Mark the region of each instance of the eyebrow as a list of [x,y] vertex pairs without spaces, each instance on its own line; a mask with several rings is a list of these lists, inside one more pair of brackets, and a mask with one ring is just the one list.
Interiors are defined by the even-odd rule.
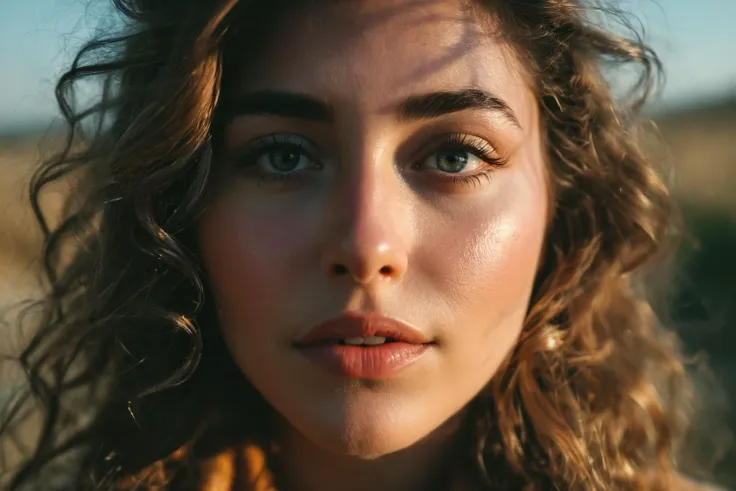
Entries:
[[[517,127],[521,127],[514,112],[507,103],[497,96],[480,89],[469,88],[455,91],[445,91],[414,95],[401,102],[396,111],[399,120],[407,122],[416,120],[436,118],[444,115],[466,110],[486,110],[499,113]],[[269,115],[320,122],[334,122],[334,110],[328,103],[309,95],[289,92],[269,91],[258,91],[247,94],[236,100],[229,112],[229,119],[243,115]]]
[[435,118],[443,115],[466,110],[486,110],[500,113],[502,115],[517,127],[521,127],[515,114],[509,105],[500,98],[488,92],[478,89],[464,89],[456,91],[447,91],[411,96],[400,105],[398,113],[402,120],[411,120]]
[[312,96],[297,93],[269,91],[259,91],[246,94],[235,102],[233,106],[229,111],[229,119],[242,115],[269,115],[308,120],[319,122],[330,122],[334,120],[333,110],[328,104]]

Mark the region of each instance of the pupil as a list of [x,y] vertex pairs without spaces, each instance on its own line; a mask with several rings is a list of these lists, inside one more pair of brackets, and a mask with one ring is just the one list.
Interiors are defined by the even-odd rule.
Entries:
[[467,152],[460,150],[449,150],[438,153],[438,166],[441,171],[452,173],[456,173],[462,171],[467,164],[468,160],[468,156]]
[[298,152],[291,150],[275,150],[270,155],[270,162],[274,169],[282,172],[286,172],[294,170],[298,164],[300,159],[300,155]]

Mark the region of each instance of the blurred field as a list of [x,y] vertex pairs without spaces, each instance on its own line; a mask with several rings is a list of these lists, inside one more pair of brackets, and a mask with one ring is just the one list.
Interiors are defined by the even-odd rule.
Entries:
[[700,207],[723,211],[736,219],[736,193],[733,189],[736,185],[736,96],[732,99],[720,101],[707,106],[686,109],[656,117],[655,122],[667,146],[668,155],[662,155],[673,168],[674,174],[673,190],[680,201]]
[[[687,227],[693,239],[683,244],[672,272],[668,277],[670,292],[667,317],[686,343],[688,353],[704,352],[731,399],[731,406],[736,408],[736,97],[713,104],[656,115],[657,127],[667,145],[664,149],[649,141],[657,160],[671,166],[673,178],[671,186],[681,206]],[[32,166],[44,152],[54,147],[48,138],[39,148],[37,136],[0,137],[0,308],[38,293],[39,234],[27,203],[27,182],[33,170]],[[732,452],[718,471],[720,483],[736,490],[736,452]],[[49,210],[57,209],[68,187],[62,184],[51,187],[44,199]],[[4,348],[17,343],[15,337],[0,331],[0,344]],[[729,424],[736,430],[736,411],[730,411]],[[0,390],[3,377],[0,371]]]
[[[53,138],[25,137],[18,136],[4,137],[0,136],[0,307],[33,296],[39,289],[37,261],[40,254],[40,234],[28,200],[28,184],[36,163],[57,145]],[[51,217],[55,216],[63,201],[68,185],[62,183],[50,185],[43,198],[44,208],[48,210]]]

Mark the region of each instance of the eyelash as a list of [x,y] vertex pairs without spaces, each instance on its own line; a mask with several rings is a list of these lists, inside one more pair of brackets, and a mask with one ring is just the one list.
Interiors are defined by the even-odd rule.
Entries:
[[[445,179],[455,183],[467,185],[482,185],[481,179],[488,180],[492,172],[506,164],[506,159],[498,155],[492,144],[482,138],[462,133],[452,133],[444,135],[427,147],[423,148],[420,157],[414,159],[416,163],[411,166],[419,171],[422,167],[421,162],[430,156],[442,150],[458,150],[465,151],[481,160],[485,165],[482,169],[474,173],[466,175],[453,175],[449,173],[442,173]],[[254,167],[258,158],[274,150],[291,150],[306,157],[320,167],[319,161],[307,147],[313,145],[310,141],[300,136],[291,134],[270,134],[262,137],[253,142],[243,151],[238,155],[238,161],[242,167]],[[300,177],[301,172],[264,172],[256,169],[259,181],[273,181],[282,182],[294,180]]]
[[[466,175],[453,175],[449,173],[445,173],[444,179],[448,179],[454,183],[477,186],[482,184],[481,179],[488,181],[492,172],[498,168],[503,166],[507,163],[506,159],[499,155],[493,145],[485,139],[468,134],[458,133],[451,133],[442,136],[439,140],[431,145],[429,155],[436,153],[442,150],[460,150],[465,151],[477,157],[486,165],[480,170],[474,173]],[[414,164],[414,168],[421,169],[421,164]],[[426,148],[421,154],[427,155]],[[416,159],[420,161],[423,159]]]
[[[240,167],[247,168],[256,167],[256,160],[260,157],[274,150],[288,150],[305,156],[320,167],[319,162],[314,153],[306,147],[315,145],[303,137],[292,134],[270,134],[259,138],[248,145],[237,157]],[[283,182],[292,180],[298,177],[298,173],[294,172],[285,172],[281,173],[277,172],[264,172],[259,169],[254,169],[259,181],[268,182],[272,181]]]

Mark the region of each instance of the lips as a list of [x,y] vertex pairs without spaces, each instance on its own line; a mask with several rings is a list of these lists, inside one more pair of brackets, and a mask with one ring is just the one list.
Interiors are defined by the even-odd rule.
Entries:
[[359,338],[382,337],[397,342],[412,344],[425,344],[431,341],[419,331],[397,320],[391,318],[373,314],[362,314],[348,313],[315,326],[299,341],[300,345],[326,344],[331,342]]
[[320,368],[338,376],[362,379],[375,379],[386,378],[396,375],[402,370],[420,359],[432,345],[431,340],[417,329],[395,319],[374,314],[360,314],[348,313],[315,326],[296,344],[296,348],[310,361]]

